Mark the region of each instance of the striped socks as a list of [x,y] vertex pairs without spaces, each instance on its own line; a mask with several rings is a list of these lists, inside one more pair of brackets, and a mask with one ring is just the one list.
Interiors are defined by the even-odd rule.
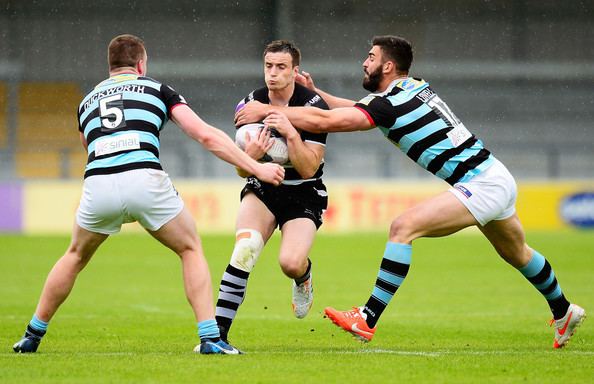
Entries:
[[372,328],[376,326],[377,321],[408,273],[411,261],[412,245],[406,244],[387,242],[384,254],[373,291],[369,299],[363,309],[363,311],[367,316],[366,320],[369,327]]
[[555,319],[561,319],[566,313],[570,304],[565,297],[550,265],[543,255],[534,250],[531,260],[525,266],[518,269],[546,299],[549,305]]
[[216,305],[216,320],[220,327],[223,339],[227,339],[227,334],[236,315],[239,308],[245,297],[248,280],[250,274],[229,264],[226,269],[220,282],[219,293]]

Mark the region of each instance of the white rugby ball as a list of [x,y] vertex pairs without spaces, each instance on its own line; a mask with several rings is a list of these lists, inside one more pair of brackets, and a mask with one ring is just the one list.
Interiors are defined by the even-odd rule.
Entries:
[[[273,145],[271,147],[260,161],[267,162],[271,162],[279,164],[285,164],[288,160],[288,149],[286,139],[275,130],[270,128],[271,136],[271,140],[273,140]],[[235,142],[243,151],[245,148],[245,138],[246,134],[250,134],[250,139],[256,139],[261,129],[266,129],[264,124],[260,123],[253,123],[251,124],[245,124],[237,129],[235,137]]]

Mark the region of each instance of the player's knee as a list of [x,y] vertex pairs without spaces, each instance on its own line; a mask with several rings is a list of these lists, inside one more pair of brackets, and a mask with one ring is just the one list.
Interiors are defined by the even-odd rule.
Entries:
[[236,243],[232,255],[230,264],[234,267],[247,272],[251,272],[263,248],[264,244],[263,238],[260,232],[250,229],[241,229],[236,232]]
[[405,216],[400,216],[393,220],[390,226],[390,241],[394,242],[403,243],[410,243],[415,238],[414,233],[414,226],[412,222]]
[[307,258],[297,257],[279,257],[279,264],[281,269],[285,275],[291,278],[297,278],[303,276],[307,269]]

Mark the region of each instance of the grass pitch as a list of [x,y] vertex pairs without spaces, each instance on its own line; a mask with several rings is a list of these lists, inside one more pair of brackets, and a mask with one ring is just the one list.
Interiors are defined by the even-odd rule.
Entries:
[[[274,237],[266,247],[250,279],[246,301],[241,308],[229,339],[248,354],[240,356],[201,356],[191,352],[198,342],[193,316],[183,294],[180,264],[174,255],[147,235],[116,235],[106,242],[80,276],[70,297],[55,316],[37,354],[17,356],[10,347],[20,337],[33,312],[47,272],[68,245],[69,237],[0,236],[0,383],[40,383],[272,383],[335,382],[546,383],[551,382],[578,383],[591,382],[594,375],[594,319],[586,320],[565,350],[552,350],[553,329],[548,327],[550,312],[540,294],[516,271],[499,259],[484,238],[469,231],[446,238],[415,241],[412,266],[409,276],[382,317],[373,342],[362,345],[322,316],[325,305],[344,309],[363,304],[370,294],[385,244],[385,234],[319,235],[312,251],[315,303],[307,319],[295,320],[290,309],[291,281],[281,274],[277,261],[278,237]],[[590,232],[566,232],[558,233],[528,233],[528,242],[550,260],[566,296],[594,315],[594,234]],[[233,246],[233,236],[203,236],[203,244],[210,266],[215,292]]]

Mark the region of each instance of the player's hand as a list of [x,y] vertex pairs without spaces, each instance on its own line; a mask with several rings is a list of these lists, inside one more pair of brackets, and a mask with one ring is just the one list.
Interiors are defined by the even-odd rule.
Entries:
[[284,180],[285,171],[283,167],[277,164],[271,163],[262,163],[257,165],[259,166],[254,173],[254,176],[263,181],[277,186]]
[[235,114],[234,121],[236,126],[244,125],[250,123],[256,123],[262,121],[265,117],[269,106],[265,104],[261,103],[257,101],[251,101],[242,108],[238,110]]
[[288,119],[284,113],[277,111],[271,111],[268,115],[263,121],[266,127],[275,129],[284,137],[288,140],[299,134],[295,128]]
[[295,81],[301,85],[306,87],[313,91],[317,90],[316,89],[313,79],[309,73],[304,71],[301,71],[301,73],[298,73],[295,79]]
[[271,135],[269,130],[265,128],[260,129],[256,137],[252,138],[248,132],[246,132],[245,141],[245,152],[252,158],[257,160],[261,159],[272,146],[274,142],[271,139]]

